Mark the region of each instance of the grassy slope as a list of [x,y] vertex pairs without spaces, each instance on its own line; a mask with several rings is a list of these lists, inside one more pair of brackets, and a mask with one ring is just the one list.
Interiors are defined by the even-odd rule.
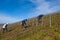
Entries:
[[[9,31],[9,32],[3,34],[0,30],[0,40],[60,40],[60,13],[56,13],[51,15],[52,18],[52,26],[50,28],[49,21],[50,23],[49,19],[50,21],[49,17],[50,15],[47,15],[43,16],[43,24],[42,22],[38,24],[37,19],[38,18],[33,18],[28,20],[27,23],[28,28],[25,29],[21,27],[21,23],[20,22],[18,23],[13,24],[9,25],[9,29],[8,27]],[[42,19],[41,18],[41,20],[42,20]]]
[[0,24],[0,31],[1,29],[1,28],[3,24]]

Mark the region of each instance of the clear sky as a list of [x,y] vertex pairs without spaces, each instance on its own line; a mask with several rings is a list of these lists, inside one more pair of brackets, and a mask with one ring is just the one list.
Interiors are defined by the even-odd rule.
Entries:
[[30,18],[37,16],[41,14],[46,14],[55,12],[60,11],[60,0],[0,0],[0,23],[11,23],[23,20],[23,19]]

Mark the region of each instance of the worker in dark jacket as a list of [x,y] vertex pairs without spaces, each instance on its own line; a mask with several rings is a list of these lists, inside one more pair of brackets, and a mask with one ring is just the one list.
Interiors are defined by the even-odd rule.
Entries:
[[22,21],[22,26],[25,27],[27,19],[26,19]]
[[37,18],[39,24],[41,21],[41,17],[42,19],[43,15],[39,15]]

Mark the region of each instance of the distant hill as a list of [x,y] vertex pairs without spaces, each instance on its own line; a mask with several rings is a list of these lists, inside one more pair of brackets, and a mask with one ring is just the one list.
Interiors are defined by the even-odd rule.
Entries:
[[[21,22],[13,23],[15,24],[10,24],[8,25],[8,29],[9,31],[5,33],[2,33],[2,31],[0,31],[0,40],[60,40],[60,12],[55,13],[46,15],[44,15],[40,20],[42,21],[39,23],[38,24],[37,17],[29,19],[28,19],[26,23],[27,23],[26,27],[27,26],[26,30],[25,28],[22,28]],[[50,21],[50,19],[51,19],[51,20]]]

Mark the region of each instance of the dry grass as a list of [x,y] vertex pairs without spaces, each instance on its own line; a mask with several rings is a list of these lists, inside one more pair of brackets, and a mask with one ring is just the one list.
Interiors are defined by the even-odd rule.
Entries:
[[[16,23],[12,24],[9,25],[8,29],[9,31],[3,34],[0,30],[0,40],[60,40],[60,13],[54,13],[56,14],[51,14],[52,19],[51,22],[52,20],[51,26],[52,24],[51,28],[49,24],[50,20],[49,22],[50,18],[49,20],[49,15],[47,15],[43,16],[43,24],[42,22],[40,23],[37,22],[37,18],[28,19],[27,24],[28,27],[25,29],[26,28],[22,28],[21,23],[21,22]],[[42,19],[41,18],[41,20],[42,20]]]

